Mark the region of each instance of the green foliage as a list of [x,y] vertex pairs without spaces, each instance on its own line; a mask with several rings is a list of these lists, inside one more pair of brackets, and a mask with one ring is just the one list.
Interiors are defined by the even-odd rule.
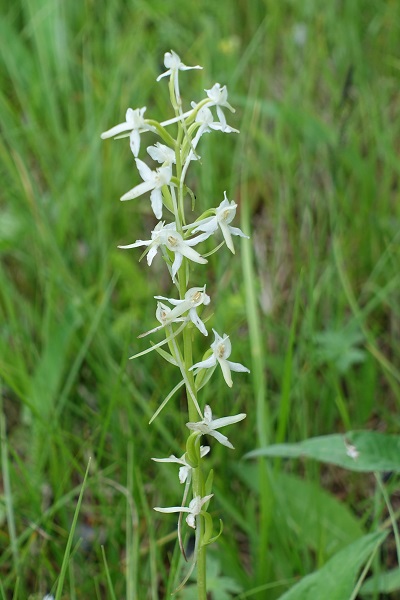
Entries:
[[374,595],[378,593],[383,594],[388,594],[400,590],[400,569],[397,568],[387,572],[381,573],[367,579],[363,585],[360,592],[363,597],[369,597],[370,595]]
[[[181,456],[181,397],[178,389],[162,412],[166,420],[148,421],[177,384],[154,351],[135,362],[127,359],[148,346],[137,335],[155,326],[153,295],[168,295],[170,282],[155,259],[150,279],[146,262],[115,247],[144,237],[154,223],[146,199],[119,204],[119,196],[138,183],[132,161],[120,145],[101,144],[100,132],[122,120],[127,107],[147,106],[146,116],[166,117],[167,91],[161,85],[153,95],[165,50],[175,49],[186,63],[204,65],[196,84],[185,78],[187,96],[198,101],[198,89],[226,83],[236,112],[230,123],[242,131],[240,137],[205,135],[199,153],[208,159],[195,168],[190,185],[195,192],[197,215],[218,202],[221,189],[241,205],[241,228],[253,237],[235,250],[242,260],[233,263],[221,253],[209,257],[207,291],[214,296],[216,318],[234,342],[236,360],[252,368],[251,378],[234,382],[235,401],[228,399],[221,373],[217,369],[199,394],[203,404],[218,396],[222,414],[248,413],[227,464],[225,450],[212,445],[217,503],[213,520],[224,520],[224,533],[218,540],[219,572],[243,590],[242,597],[275,599],[298,578],[319,569],[347,544],[358,543],[368,524],[375,530],[386,517],[385,502],[369,476],[325,468],[313,462],[289,464],[281,458],[237,465],[241,456],[257,447],[340,433],[338,454],[351,465],[376,465],[369,443],[355,461],[346,455],[342,432],[380,428],[388,434],[398,433],[400,396],[399,345],[399,136],[398,2],[333,2],[329,3],[258,0],[233,2],[204,0],[198,3],[153,1],[61,2],[54,0],[1,1],[0,38],[0,369],[3,420],[0,520],[0,597],[40,598],[56,588],[88,456],[92,456],[92,470],[82,503],[64,586],[65,598],[103,598],[111,588],[117,598],[157,598],[171,592],[179,561],[175,533],[150,510],[162,501],[174,505],[182,493],[173,464],[157,473],[150,458],[170,452]],[[395,550],[387,539],[371,565],[378,576],[393,567]],[[198,345],[194,360],[200,360],[206,347]],[[242,327],[248,314],[249,333]],[[101,547],[107,559],[107,577]]]
[[309,439],[295,444],[283,444],[273,445],[247,453],[248,458],[260,456],[295,458],[305,457],[314,459],[325,463],[337,465],[350,470],[362,472],[381,472],[390,471],[400,473],[400,437],[396,435],[389,435],[371,431],[352,431],[345,434],[336,434]]
[[363,537],[341,551],[333,557],[320,569],[314,573],[306,577],[289,591],[282,596],[280,600],[309,600],[312,598],[330,598],[330,600],[337,600],[352,599],[356,597],[353,595],[358,573],[364,564],[376,551],[385,538],[387,534],[376,532]]
[[[219,600],[229,600],[234,597],[233,594],[238,594],[241,590],[240,586],[231,578],[223,576],[220,571],[220,566],[218,560],[214,558],[208,561],[207,578],[207,582],[210,593]],[[179,595],[179,600],[197,600],[197,586],[193,585],[188,585]],[[195,573],[192,577],[195,581]]]

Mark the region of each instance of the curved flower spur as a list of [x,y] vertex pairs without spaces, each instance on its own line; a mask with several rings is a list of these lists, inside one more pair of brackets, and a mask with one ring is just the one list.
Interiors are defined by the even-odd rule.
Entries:
[[[235,112],[228,100],[227,88],[217,83],[205,90],[206,96],[199,101],[188,103],[192,108],[184,112],[180,93],[179,76],[182,71],[202,69],[199,65],[187,67],[173,50],[164,54],[165,72],[158,76],[157,82],[169,76],[169,93],[174,116],[161,122],[144,118],[146,108],[128,109],[124,121],[103,133],[101,139],[128,137],[141,182],[122,195],[121,200],[130,200],[149,194],[151,209],[158,221],[150,233],[130,244],[118,246],[123,249],[143,247],[149,267],[159,250],[171,276],[176,294],[155,296],[158,326],[138,336],[143,337],[160,330],[164,332],[164,339],[130,358],[136,358],[155,350],[171,365],[179,369],[181,379],[160,403],[151,420],[155,419],[177,391],[185,386],[188,411],[187,427],[190,431],[186,441],[186,452],[179,458],[172,453],[166,458],[153,458],[158,463],[172,462],[179,465],[179,481],[185,485],[181,506],[155,507],[156,511],[166,513],[178,512],[178,537],[182,553],[185,558],[181,530],[182,514],[186,514],[186,524],[196,530],[196,542],[191,565],[179,588],[183,587],[197,563],[198,600],[206,600],[206,546],[216,540],[222,532],[222,522],[218,534],[214,535],[213,519],[207,508],[212,497],[212,469],[207,472],[206,463],[209,446],[200,446],[201,435],[209,435],[228,448],[234,447],[218,429],[243,421],[245,413],[214,419],[210,407],[206,405],[203,413],[197,396],[207,383],[215,366],[219,364],[228,387],[232,386],[231,372],[250,372],[244,365],[228,360],[232,350],[229,335],[220,336],[214,329],[215,339],[202,361],[193,364],[193,336],[198,331],[205,336],[209,335],[201,316],[202,307],[211,304],[205,285],[198,287],[190,286],[192,268],[208,263],[206,256],[220,249],[222,243],[205,256],[194,247],[211,237],[219,228],[229,250],[234,253],[233,236],[248,238],[241,230],[231,225],[236,214],[237,204],[224,193],[224,199],[217,208],[209,208],[196,220],[187,226],[187,206],[190,202],[193,206],[195,196],[185,182],[186,174],[192,161],[198,160],[197,148],[204,133],[240,133],[236,129],[227,124],[225,110]],[[156,164],[152,169],[139,156],[142,135],[149,131],[161,139],[147,148],[147,154]],[[171,222],[163,221],[164,207],[171,216]],[[160,348],[167,344],[169,352]]]

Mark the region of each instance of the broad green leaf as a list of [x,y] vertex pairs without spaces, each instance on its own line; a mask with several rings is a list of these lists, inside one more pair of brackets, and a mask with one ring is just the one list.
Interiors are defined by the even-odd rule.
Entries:
[[358,574],[361,568],[387,536],[387,532],[376,532],[367,535],[354,542],[339,552],[334,556],[319,570],[305,577],[281,597],[280,600],[309,600],[314,599],[345,600],[350,598],[357,580]]
[[[296,475],[285,473],[272,474],[271,487],[275,499],[274,522],[278,533],[285,537],[291,536],[291,549],[298,539],[302,547],[310,548],[322,558],[328,559],[341,549],[364,535],[362,527],[359,521],[352,513],[346,504],[342,502],[321,487],[318,483],[311,481],[306,481]],[[236,472],[252,491],[258,494],[258,480],[256,468],[243,463],[236,468]]]
[[334,464],[349,470],[363,472],[378,471],[389,471],[400,472],[400,436],[368,431],[351,431],[343,435],[337,434],[313,438],[294,444],[281,444],[273,445],[247,453],[246,458],[253,458],[259,456],[294,458],[307,457],[326,463]]
[[387,594],[400,590],[400,567],[377,575],[368,579],[364,584],[361,589],[361,595],[368,595],[376,593]]

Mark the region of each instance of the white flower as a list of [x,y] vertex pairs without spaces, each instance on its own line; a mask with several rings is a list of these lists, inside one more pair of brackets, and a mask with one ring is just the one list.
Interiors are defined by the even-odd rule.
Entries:
[[[213,130],[218,130],[227,133],[236,132],[234,133],[239,133],[239,131],[227,125],[225,120],[225,125],[223,125],[219,122],[214,122],[212,112],[207,106],[202,106],[196,115],[195,121],[200,125],[192,141],[190,150],[186,158],[181,177],[181,182],[183,182],[185,178],[187,170],[191,161],[197,159],[195,151],[202,135],[210,132]],[[194,110],[197,105],[194,101],[191,104]]]
[[175,258],[172,267],[172,278],[173,280],[182,263],[183,256],[194,262],[204,264],[209,262],[191,247],[207,238],[206,234],[202,234],[189,240],[184,240],[181,235],[177,232],[175,222],[164,226],[164,222],[159,222],[151,234],[151,240],[138,240],[133,244],[117,246],[120,248],[125,249],[148,246],[147,261],[149,267],[152,263],[153,259],[157,253],[159,246],[163,245],[175,254]]
[[157,162],[168,165],[175,163],[176,161],[175,153],[173,149],[159,142],[156,143],[156,144],[147,148],[147,151],[151,158]]
[[190,319],[203,335],[207,336],[208,334],[204,324],[196,313],[196,308],[202,304],[207,306],[210,302],[210,297],[205,292],[206,285],[205,287],[195,287],[188,290],[185,295],[185,298],[181,300],[171,299],[161,296],[155,296],[155,299],[161,300],[165,300],[175,306],[175,308],[169,312],[165,314],[165,322],[168,323],[174,321],[188,310],[188,315]]
[[[129,135],[130,139],[130,145],[133,155],[137,158],[140,147],[140,134],[146,131],[155,131],[153,127],[146,122],[143,117],[146,107],[142,107],[134,110],[132,108],[128,108],[126,114],[126,121],[113,127],[107,131],[101,134],[101,138],[105,139],[116,136],[121,137],[125,137]],[[125,132],[131,132],[124,135],[118,135]]]
[[[180,483],[184,483],[190,480],[192,469],[191,465],[186,461],[186,452],[180,459],[171,454],[168,458],[152,458],[153,461],[157,462],[172,463],[176,463],[182,465],[179,470],[179,477]],[[200,446],[200,453],[201,459],[208,454],[210,450],[210,446]]]
[[245,367],[239,363],[232,362],[227,360],[231,353],[231,343],[228,336],[225,333],[222,339],[217,332],[213,329],[215,339],[211,346],[213,353],[209,358],[193,365],[189,370],[192,370],[196,368],[210,368],[216,365],[217,361],[221,367],[224,378],[228,386],[232,387],[231,371],[240,372],[251,372]]
[[54,596],[49,594],[46,594],[43,598],[43,600],[54,600]]
[[222,110],[222,107],[228,108],[231,112],[235,113],[235,109],[229,104],[227,100],[228,96],[227,87],[222,85],[222,88],[218,82],[212,88],[208,90],[206,89],[207,96],[210,98],[211,102],[208,106],[216,106],[217,114],[221,124],[223,130],[227,127],[225,115]]
[[171,52],[166,52],[164,55],[164,64],[168,71],[166,71],[157,77],[157,81],[159,81],[163,78],[167,76],[171,75],[174,83],[174,87],[176,99],[180,105],[179,78],[179,70],[203,69],[198,65],[190,67],[183,64],[179,56],[175,52],[171,50]]
[[348,442],[346,441],[348,440],[344,439],[344,443],[346,448],[346,455],[355,460],[358,458],[360,453],[359,452],[356,447]]
[[224,191],[224,198],[225,198],[215,210],[215,216],[206,218],[196,223],[196,228],[192,231],[195,233],[201,231],[212,235],[218,228],[220,228],[227,246],[234,255],[235,252],[231,235],[243,237],[249,239],[249,236],[245,235],[240,229],[229,225],[236,215],[237,204],[232,200],[230,203]]
[[[239,133],[239,130],[233,128],[226,124],[226,120],[223,124],[220,120],[220,122],[215,122],[211,110],[208,106],[203,106],[198,112],[195,119],[195,122],[200,123],[200,129],[202,134],[211,130],[217,130],[222,131],[225,133],[230,133],[232,132]],[[192,102],[192,107],[195,108],[196,104]]]
[[186,321],[186,318],[171,317],[172,310],[167,306],[160,302],[157,303],[156,316],[157,320],[162,324],[158,326],[139,335],[138,338],[142,338],[150,334],[160,330],[166,326],[170,325],[173,323]]
[[223,445],[234,450],[234,446],[229,442],[228,438],[216,430],[222,427],[239,422],[247,416],[244,412],[237,415],[215,419],[213,421],[211,407],[206,404],[204,411],[204,417],[202,421],[194,423],[190,422],[185,425],[191,430],[197,432],[201,435],[209,435],[213,437]]
[[171,513],[180,512],[189,513],[185,520],[190,527],[195,528],[195,517],[199,515],[202,509],[203,505],[209,501],[213,495],[213,493],[202,498],[201,496],[197,496],[190,502],[189,507],[168,507],[166,508],[154,507],[154,510],[164,513]]
[[161,188],[165,185],[169,184],[172,176],[172,169],[171,165],[161,167],[153,171],[142,161],[136,157],[135,161],[140,174],[144,182],[136,186],[122,196],[120,200],[124,201],[134,199],[149,191],[151,191],[150,197],[152,209],[157,219],[161,219],[162,215],[162,197]]

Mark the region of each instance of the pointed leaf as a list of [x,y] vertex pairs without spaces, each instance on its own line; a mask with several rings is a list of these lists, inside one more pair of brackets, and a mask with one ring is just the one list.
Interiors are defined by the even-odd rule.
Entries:
[[365,582],[361,589],[361,595],[384,594],[388,594],[400,590],[400,567],[377,575],[370,578]]
[[370,431],[353,431],[343,435],[337,434],[312,438],[296,444],[279,444],[256,450],[247,454],[245,458],[251,458],[259,456],[278,456],[288,458],[308,457],[325,463],[334,464],[349,470],[362,472],[377,471],[389,471],[400,472],[400,436],[386,434]]
[[359,571],[387,536],[387,532],[376,532],[367,535],[354,542],[336,554],[320,569],[305,577],[281,597],[280,600],[301,600],[320,599],[325,598],[331,600],[343,600],[351,597],[357,578]]

